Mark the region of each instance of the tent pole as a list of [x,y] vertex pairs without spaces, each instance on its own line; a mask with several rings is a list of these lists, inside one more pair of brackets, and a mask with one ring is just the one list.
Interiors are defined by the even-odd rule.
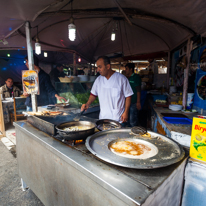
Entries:
[[183,92],[183,109],[186,109],[187,101],[187,95],[188,83],[189,69],[190,63],[190,59],[192,47],[193,41],[189,40],[191,39],[189,37],[187,44],[187,51],[186,55],[187,63],[186,68],[184,70],[184,77]]
[[169,86],[170,72],[170,51],[168,51],[168,56],[167,69],[167,85],[166,85],[168,90],[169,90]]
[[76,67],[76,53],[74,51],[73,56],[73,75],[76,76],[77,76]]
[[[27,21],[25,24],[26,38],[27,46],[27,50],[28,60],[29,70],[34,70],[34,65],[33,54],[32,41],[30,31],[30,22]],[[32,108],[33,112],[37,112],[37,99],[36,94],[31,94],[32,106]]]
[[92,66],[90,62],[89,69],[90,67],[89,71],[89,75],[92,76]]

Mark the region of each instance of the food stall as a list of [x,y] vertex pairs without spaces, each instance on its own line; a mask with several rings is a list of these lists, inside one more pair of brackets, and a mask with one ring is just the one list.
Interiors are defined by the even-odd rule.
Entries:
[[[72,121],[76,114],[70,114],[57,117],[46,117],[30,116],[27,121],[20,121],[14,123],[16,129],[17,143],[17,154],[19,175],[22,179],[24,190],[27,186],[34,192],[45,205],[130,205],[179,205],[181,200],[181,193],[183,185],[184,170],[187,158],[183,149],[174,142],[162,135],[152,132],[147,132],[152,136],[148,137],[132,133],[131,129],[115,129],[97,132],[97,130],[84,141],[76,142],[65,139],[55,133],[51,134],[55,126],[56,122]],[[148,140],[153,145],[158,148],[159,155],[154,155],[149,162],[142,159],[130,159],[115,155],[108,148],[109,143],[117,139],[125,139],[125,137],[143,141]],[[86,115],[81,117],[80,121],[96,122],[96,119],[91,118]],[[78,140],[78,130],[75,136]]]
[[[161,0],[157,0],[151,5],[151,1],[123,1],[119,0],[105,2],[101,1],[74,1],[48,1],[22,2],[16,4],[11,0],[9,12],[2,5],[0,14],[3,21],[1,36],[1,49],[16,49],[21,50],[27,46],[30,70],[33,70],[33,53],[32,42],[41,49],[40,42],[44,50],[57,52],[61,51],[72,54],[66,58],[67,64],[72,58],[75,70],[77,56],[81,56],[91,65],[97,56],[106,54],[115,57],[120,56],[125,60],[129,60],[137,55],[143,56],[147,59],[154,59],[166,50],[168,61],[168,71],[163,77],[169,86],[169,75],[176,78],[176,85],[184,85],[182,100],[183,106],[186,107],[186,100],[188,83],[191,43],[198,33],[206,37],[204,11],[205,1],[197,1],[194,8],[194,2],[183,0],[177,0],[165,2]],[[150,163],[149,168],[129,168],[114,164],[116,160],[112,163],[100,158],[96,152],[90,150],[84,143],[76,146],[63,143],[61,139],[55,139],[56,131],[54,122],[45,118],[37,118],[28,117],[28,121],[15,122],[17,141],[17,155],[19,167],[19,175],[23,180],[37,195],[45,205],[82,205],[82,201],[86,205],[180,205],[184,174],[187,156],[169,166],[158,168],[151,167],[156,161]],[[191,125],[171,124],[172,117],[178,118],[174,113],[188,116],[187,123],[195,114],[191,113],[187,114],[178,111],[172,112],[168,109],[162,108],[150,103],[153,116],[152,129],[160,134],[149,132],[161,142],[167,136],[188,148],[191,130]],[[78,108],[83,102],[81,93],[85,97],[89,96],[88,90],[81,84],[58,83],[57,89],[60,94],[71,99],[71,110],[59,122],[72,120]],[[184,69],[178,64],[179,69],[175,70],[172,64],[175,56],[173,52],[177,46],[182,50],[178,54],[187,56]],[[201,97],[205,100],[204,88],[206,83],[201,79],[196,85]],[[32,93],[32,101],[33,111],[36,112],[37,105],[36,96]],[[66,34],[68,30],[68,21],[71,29],[77,28],[77,35]],[[205,110],[201,105],[194,103],[195,108],[199,113],[204,114]],[[188,178],[193,165],[200,165],[194,161],[192,164],[188,164],[187,171]],[[40,50],[38,54],[43,62],[48,62],[43,56]],[[92,137],[101,137],[105,132],[99,132]],[[197,189],[188,187],[194,194],[198,194]],[[55,57],[49,54],[50,62],[54,62]],[[111,33],[116,35],[116,40],[110,39]],[[148,83],[151,79],[148,75],[144,80]],[[186,39],[188,39],[188,47],[184,48]],[[190,201],[192,196],[188,196],[186,203]],[[126,135],[131,135],[129,129]],[[200,186],[198,191],[204,191]],[[195,169],[193,175],[197,177]],[[201,60],[204,64],[204,55]],[[19,8],[25,8],[19,12]],[[165,92],[164,86],[161,92]],[[76,110],[71,111],[73,106]],[[169,117],[170,123],[166,121]],[[70,19],[67,14],[71,14]],[[167,112],[167,116],[162,114]]]

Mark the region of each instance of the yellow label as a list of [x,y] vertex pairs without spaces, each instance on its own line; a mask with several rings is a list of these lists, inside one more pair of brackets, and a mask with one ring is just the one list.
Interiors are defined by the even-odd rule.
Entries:
[[206,119],[203,119],[195,117],[193,118],[192,131],[191,137],[190,150],[190,157],[200,160],[205,161],[206,163]]

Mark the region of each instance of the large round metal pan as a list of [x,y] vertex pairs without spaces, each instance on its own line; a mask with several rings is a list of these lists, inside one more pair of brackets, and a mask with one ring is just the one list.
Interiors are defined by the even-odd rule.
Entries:
[[106,130],[121,128],[121,124],[118,122],[113,120],[107,119],[101,119],[96,122],[97,128],[98,129],[101,131]]
[[[67,122],[60,124],[56,126],[57,132],[63,139],[68,140],[84,140],[90,135],[94,134],[95,129],[96,125],[96,124],[93,123],[88,121],[70,121],[72,122]],[[62,129],[66,128],[71,127],[74,126],[85,126],[89,127],[89,129],[76,131],[66,131]]]
[[[109,163],[120,166],[129,168],[140,169],[151,169],[164,167],[175,163],[183,159],[185,153],[181,146],[176,143],[170,139],[164,136],[150,131],[147,132],[151,134],[151,138],[145,137],[140,136],[142,135],[135,135],[131,133],[131,129],[115,129],[107,131],[102,131],[90,136],[86,140],[86,146],[90,152],[99,158]],[[109,149],[111,142],[117,141],[121,141],[128,138],[131,139],[137,139],[145,141],[157,148],[159,150],[155,156],[145,159],[133,159],[125,157],[120,156],[114,153]]]

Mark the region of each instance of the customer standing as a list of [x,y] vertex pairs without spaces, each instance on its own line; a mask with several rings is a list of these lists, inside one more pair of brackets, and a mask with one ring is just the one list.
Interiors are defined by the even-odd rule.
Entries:
[[126,77],[127,75],[130,84],[132,88],[134,94],[132,96],[131,104],[130,108],[129,117],[128,126],[137,126],[138,124],[138,112],[141,108],[141,79],[139,75],[134,73],[134,67],[135,67],[134,63],[129,63],[125,65]]
[[64,77],[66,76],[64,72],[63,73],[63,68],[64,68],[62,64],[57,64],[55,68],[53,68],[49,74],[51,81],[52,84],[55,88],[55,82],[60,82],[59,78],[57,77]]
[[6,79],[5,83],[6,84],[1,87],[0,88],[0,94],[4,95],[3,96],[3,98],[15,97],[19,97],[21,93],[21,90],[17,87],[14,85],[13,84],[13,79],[10,77]]
[[[39,62],[38,58],[34,55],[34,69],[38,72],[39,82],[40,93],[41,94],[37,95],[37,105],[39,106],[48,105],[49,103],[49,98],[50,96],[54,96],[60,101],[64,100],[65,101],[67,100],[63,97],[60,97],[52,85],[51,82],[49,75],[45,72],[39,67]],[[24,96],[27,96],[25,104],[27,107],[27,111],[32,111],[31,95],[26,93],[24,93]],[[28,62],[28,57],[25,58],[27,68],[29,69]]]
[[91,92],[89,99],[86,104],[82,104],[81,110],[88,109],[90,105],[96,98],[98,96],[100,104],[100,112],[99,119],[110,119],[115,120],[121,122],[126,122],[128,119],[129,108],[131,103],[131,97],[133,94],[131,87],[130,87],[128,79],[123,75],[119,73],[112,70],[111,67],[110,60],[107,56],[102,56],[97,59],[96,65],[97,63],[97,70],[100,74],[96,79],[92,87]]

